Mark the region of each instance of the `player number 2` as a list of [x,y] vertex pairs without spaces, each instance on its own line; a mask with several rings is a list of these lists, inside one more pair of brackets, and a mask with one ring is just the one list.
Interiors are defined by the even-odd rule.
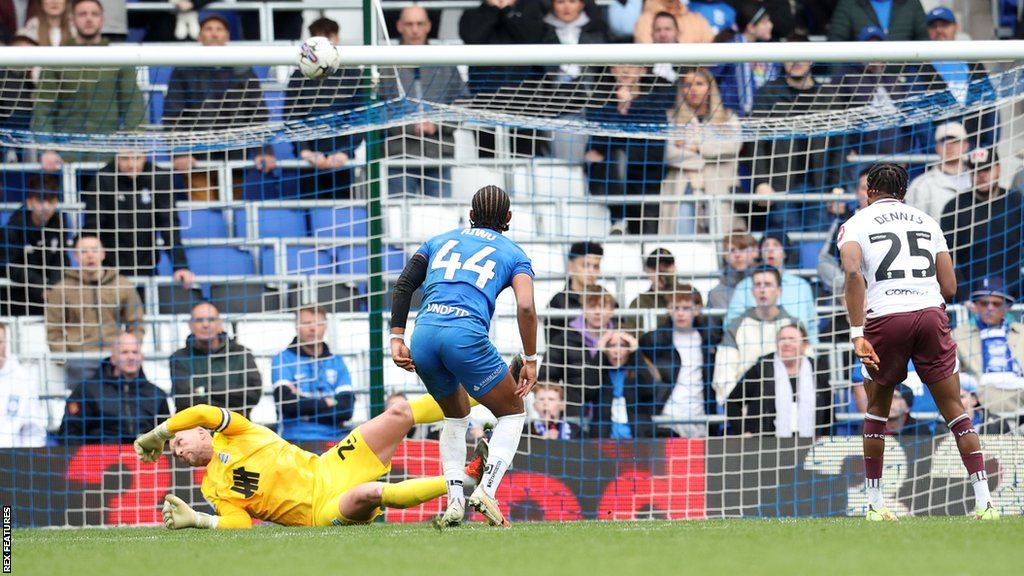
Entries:
[[[896,259],[902,248],[901,238],[898,234],[891,232],[869,234],[869,242],[874,243],[886,241],[891,243],[875,275],[875,281],[902,279],[906,277],[906,271],[889,269]],[[927,266],[923,268],[910,270],[912,277],[917,278],[928,278],[936,275],[935,261],[931,252],[920,246],[919,241],[931,241],[931,233],[917,230],[906,232],[910,256],[921,256],[927,260]]]
[[435,269],[441,268],[445,270],[444,277],[448,281],[454,279],[456,271],[460,269],[477,274],[476,287],[483,289],[489,280],[495,277],[494,269],[497,264],[492,260],[484,260],[497,249],[491,247],[484,247],[472,255],[465,263],[461,263],[461,253],[452,251],[459,244],[459,240],[449,240],[440,249],[431,267]]

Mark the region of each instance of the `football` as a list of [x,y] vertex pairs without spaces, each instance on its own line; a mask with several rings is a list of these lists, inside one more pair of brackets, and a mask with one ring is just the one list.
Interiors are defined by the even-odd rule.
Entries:
[[321,79],[333,73],[338,67],[340,63],[340,57],[337,49],[326,37],[312,37],[305,41],[301,47],[298,64],[303,75],[307,78],[315,80]]

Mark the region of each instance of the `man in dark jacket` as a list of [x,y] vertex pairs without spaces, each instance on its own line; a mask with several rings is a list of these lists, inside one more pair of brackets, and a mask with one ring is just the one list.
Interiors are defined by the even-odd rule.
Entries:
[[80,194],[85,206],[84,231],[97,234],[105,248],[107,257],[104,266],[117,269],[119,273],[128,276],[150,276],[154,274],[159,257],[159,250],[168,250],[174,269],[174,278],[188,287],[194,281],[181,240],[179,219],[174,207],[174,194],[171,174],[155,168],[142,153],[124,152],[98,172]]
[[176,410],[182,410],[196,404],[208,404],[239,412],[248,417],[250,411],[259,402],[262,391],[262,380],[252,353],[245,347],[228,338],[225,332],[217,309],[212,303],[202,302],[193,306],[190,322],[191,334],[188,338],[185,347],[175,352],[169,360]]
[[1021,275],[1022,247],[1024,243],[1024,198],[1021,194],[1008,192],[999,186],[1000,164],[995,148],[979,148],[968,154],[968,163],[972,169],[973,190],[959,194],[945,206],[940,228],[945,231],[947,244],[952,253],[960,286],[957,296],[958,300],[967,300],[969,288],[982,278],[989,276],[1000,276],[1004,278],[1007,293],[1013,298],[1020,299],[1022,295]]
[[[298,186],[302,199],[347,199],[353,197],[353,169],[350,165],[356,150],[363,142],[365,135],[361,133],[321,138],[293,143],[296,156],[308,162],[314,170],[300,172]],[[367,103],[367,93],[362,87],[362,72],[358,67],[340,67],[334,73],[320,80],[306,79],[299,70],[295,71],[289,81],[286,99],[289,105],[285,112],[286,120],[298,120],[330,114],[344,115]],[[308,28],[311,36],[324,36],[334,44],[340,43],[340,28],[336,22],[327,18],[320,18],[311,23]]]
[[[235,67],[175,67],[169,80],[163,115],[164,124],[176,130],[215,130],[261,123],[267,121],[267,111],[263,101],[263,92],[253,68],[248,66]],[[192,172],[198,162],[225,158],[223,154],[208,154],[198,155],[190,154],[175,156],[173,160],[174,171],[187,173],[188,188],[192,199],[197,201],[216,200],[216,173],[203,170]],[[226,46],[230,37],[226,20],[218,14],[208,14],[201,22],[198,41],[204,46]],[[257,169],[268,173],[276,167],[276,160],[261,148],[254,157]],[[228,156],[233,159],[240,159],[244,155],[236,151]]]
[[[651,414],[663,415],[680,420],[712,414],[716,412],[716,397],[712,385],[715,353],[722,332],[702,314],[702,299],[700,293],[692,290],[670,294],[667,308],[668,323],[642,336],[639,342],[638,354],[642,363],[637,372],[647,379],[651,388],[657,390],[652,396],[653,403],[648,410]],[[708,426],[702,422],[679,422],[669,426],[676,434],[686,437],[701,437],[707,435]]]
[[58,175],[47,174],[39,178],[31,178],[23,207],[13,214],[3,231],[2,261],[6,266],[6,274],[12,283],[8,293],[9,311],[5,313],[13,316],[45,314],[46,293],[61,280],[63,272],[69,265],[65,250],[66,231],[64,226],[63,215],[58,206],[60,184]]
[[839,0],[831,18],[828,37],[829,41],[856,41],[860,31],[869,26],[878,26],[885,32],[889,39],[895,41],[918,40],[928,40],[925,13],[919,0],[882,0],[875,2],[868,0]]
[[143,358],[138,340],[132,333],[122,333],[112,350],[111,357],[101,362],[99,372],[92,378],[78,385],[67,399],[64,418],[58,435],[66,444],[88,444],[92,443],[129,444],[139,435],[149,430],[170,416],[167,394],[149,381],[142,369]]

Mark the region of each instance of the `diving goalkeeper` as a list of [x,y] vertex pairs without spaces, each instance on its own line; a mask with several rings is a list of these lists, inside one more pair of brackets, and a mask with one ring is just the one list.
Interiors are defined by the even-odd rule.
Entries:
[[[199,513],[173,494],[166,494],[163,509],[164,525],[172,529],[191,528],[251,528],[253,517],[287,526],[326,526],[370,523],[381,513],[381,507],[408,508],[439,497],[448,491],[443,477],[419,478],[391,484],[376,481],[390,471],[392,454],[414,424],[439,422],[443,417],[439,405],[427,394],[413,401],[394,404],[383,413],[356,428],[334,447],[318,456],[289,443],[268,428],[254,424],[238,413],[203,404],[185,409],[135,440],[136,455],[146,463],[159,459],[168,440],[172,454],[186,465],[207,467],[200,490],[218,515]],[[483,470],[486,444],[477,446],[477,456],[465,469],[467,476],[479,480]]]

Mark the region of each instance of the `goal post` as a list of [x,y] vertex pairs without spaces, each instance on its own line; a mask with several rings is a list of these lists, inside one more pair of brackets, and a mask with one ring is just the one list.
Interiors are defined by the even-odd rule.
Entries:
[[[129,442],[163,415],[195,403],[225,404],[318,454],[397,397],[426,393],[419,378],[392,365],[386,338],[392,288],[409,257],[431,236],[469,224],[469,199],[482,185],[499,185],[512,196],[511,236],[533,262],[544,385],[527,399],[528,428],[499,498],[514,520],[752,517],[858,515],[867,507],[859,456],[863,393],[847,333],[834,235],[864,194],[861,172],[876,161],[897,161],[909,170],[910,202],[944,223],[961,286],[948,310],[961,353],[964,399],[981,433],[996,504],[1003,513],[1021,513],[1024,342],[1018,342],[1024,221],[1021,164],[1024,41],[617,45],[390,45],[370,22],[365,46],[338,46],[342,68],[321,82],[295,74],[299,46],[114,46],[99,48],[0,48],[0,205],[3,319],[8,351],[0,376],[9,419],[0,426],[0,500],[12,503],[18,526],[150,524],[160,521],[158,504],[168,491],[201,505],[200,477],[168,457],[151,466],[137,463]],[[926,387],[911,369],[892,413],[883,479],[891,507],[904,515],[962,514],[969,506],[967,475]],[[391,480],[440,473],[435,426],[416,427],[394,456]],[[513,298],[506,292],[495,305],[490,337],[505,359],[521,350]],[[389,521],[423,521],[443,508],[434,503],[386,514]],[[491,415],[475,408],[473,435],[484,434]],[[106,251],[97,269],[94,241]]]

